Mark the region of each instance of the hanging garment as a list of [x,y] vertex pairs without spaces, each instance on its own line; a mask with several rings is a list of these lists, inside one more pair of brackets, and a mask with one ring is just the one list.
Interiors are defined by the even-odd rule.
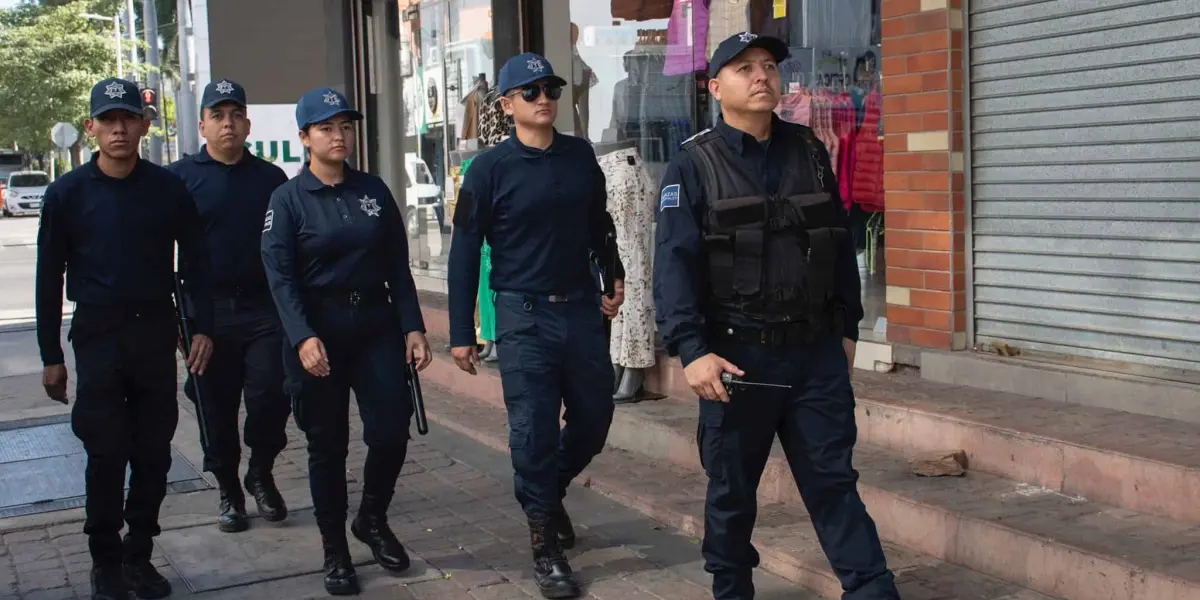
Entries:
[[639,21],[670,18],[672,8],[672,0],[612,0],[610,5],[612,18]]
[[749,11],[749,0],[711,0],[708,7],[706,26],[708,30],[704,33],[696,31],[696,39],[707,39],[707,46],[704,59],[710,59],[719,44],[732,35],[750,30]]
[[791,45],[789,37],[789,20],[785,9],[785,13],[782,17],[776,18],[776,0],[750,0],[750,15],[751,31],[759,35],[774,37],[781,40],[786,44]]
[[476,90],[472,90],[462,101],[463,109],[460,123],[461,131],[460,139],[465,140],[475,139],[479,137],[479,117],[480,99],[483,94]]
[[854,202],[868,212],[880,212],[884,210],[883,165],[884,150],[878,136],[882,99],[878,86],[868,94],[864,104],[864,118],[855,140],[855,155],[852,185],[852,195]]
[[505,114],[499,104],[499,95],[495,89],[486,96],[481,108],[479,142],[482,147],[494,146],[509,136],[511,127],[511,119]]
[[805,91],[795,93],[787,94],[781,97],[781,101],[775,110],[782,120],[807,126],[811,126],[811,118],[812,96],[809,92]]
[[704,0],[676,0],[668,25],[666,58],[662,74],[670,76],[684,75],[689,73],[707,71],[708,59],[705,42],[708,30],[708,8]]
[[657,188],[637,150],[631,148],[616,151],[597,157],[606,180],[607,208],[614,221],[620,257],[625,271],[625,300],[611,326],[610,351],[613,363],[622,367],[639,369],[652,367],[655,363],[655,312],[651,288],[651,274],[653,251],[652,229]]

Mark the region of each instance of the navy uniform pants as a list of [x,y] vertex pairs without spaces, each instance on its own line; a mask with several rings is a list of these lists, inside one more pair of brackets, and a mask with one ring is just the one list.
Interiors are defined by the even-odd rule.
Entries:
[[283,365],[279,352],[283,337],[281,324],[270,294],[217,296],[214,300],[214,348],[211,361],[202,378],[189,377],[185,385],[185,394],[196,404],[195,387],[198,380],[202,394],[202,409],[209,438],[208,447],[204,448],[204,470],[215,473],[232,473],[236,478],[241,456],[241,443],[238,430],[239,411],[244,393],[246,409],[244,440],[251,451],[250,467],[269,468],[287,443],[286,427],[291,408],[289,400],[283,391]]
[[[71,418],[73,432],[81,440],[88,458],[85,475],[86,517],[84,526],[94,564],[111,565],[149,560],[153,538],[161,533],[157,517],[166,492],[167,477],[171,464],[171,443],[178,420],[176,354],[177,328],[173,306],[169,301],[156,306],[112,308],[78,304],[68,333],[75,353],[77,384]],[[123,523],[129,526],[123,542],[120,536]],[[129,491],[125,497],[127,467]]]
[[[558,512],[570,483],[605,446],[614,411],[612,396],[614,375],[597,294],[580,294],[555,298],[506,292],[496,294],[496,333],[504,398],[509,422],[509,447],[514,470],[515,496],[529,518],[542,518]],[[567,424],[560,429],[560,413]]]
[[717,600],[749,600],[755,596],[750,572],[759,564],[759,555],[751,543],[757,510],[757,490],[775,438],[779,438],[793,476],[825,554],[844,589],[843,600],[899,600],[892,573],[888,570],[876,528],[857,491],[858,472],[852,467],[852,452],[856,439],[855,404],[847,360],[840,339],[832,336],[810,344],[779,347],[716,340],[711,350],[744,370],[746,381],[792,385],[792,390],[730,385],[730,403],[701,400],[697,440],[703,465],[709,479],[705,511],[705,532],[702,548],[706,571],[714,575],[713,592]]
[[294,419],[307,438],[310,489],[316,518],[323,531],[327,528],[344,528],[347,512],[346,458],[348,454],[350,391],[354,392],[363,428],[363,439],[368,447],[363,494],[378,499],[383,507],[389,503],[406,456],[412,407],[407,389],[405,361],[405,341],[395,309],[380,293],[357,300],[334,296],[304,302],[311,325],[325,346],[331,373],[325,377],[312,376],[302,367],[297,348],[284,344],[285,391],[291,396]]

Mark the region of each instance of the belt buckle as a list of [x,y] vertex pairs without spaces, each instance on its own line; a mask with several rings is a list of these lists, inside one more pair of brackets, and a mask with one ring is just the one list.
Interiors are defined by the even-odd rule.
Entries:
[[568,299],[566,295],[560,295],[552,294],[547,297],[549,303],[560,303],[567,302]]
[[356,290],[349,293],[348,302],[351,307],[356,307],[360,304],[361,297],[360,293]]

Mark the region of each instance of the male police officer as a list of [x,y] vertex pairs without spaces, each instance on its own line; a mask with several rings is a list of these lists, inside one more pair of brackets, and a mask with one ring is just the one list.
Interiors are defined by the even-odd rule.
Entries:
[[[483,239],[491,245],[491,287],[496,293],[496,338],[509,425],[516,496],[528,517],[535,563],[535,579],[545,598],[574,598],[581,592],[562,551],[574,545],[574,530],[561,502],[570,483],[603,448],[613,413],[613,376],[604,329],[604,315],[614,316],[624,297],[619,282],[614,297],[599,298],[589,262],[590,251],[606,252],[605,239],[615,229],[606,208],[605,180],[592,149],[584,139],[558,134],[553,126],[564,80],[555,75],[548,60],[528,52],[509,60],[498,75],[502,107],[515,121],[515,135],[475,159],[464,180],[457,205],[449,262],[450,330],[453,357],[461,369],[474,375],[478,358],[472,324]],[[565,404],[567,426],[560,431],[559,414]]]
[[[185,275],[194,306],[195,336],[186,362],[192,374],[203,374],[211,353],[212,305],[208,289],[209,263],[196,207],[184,184],[168,171],[138,158],[139,142],[148,129],[137,85],[120,79],[106,79],[93,86],[86,129],[100,147],[91,163],[62,175],[46,191],[38,236],[36,296],[38,338],[44,369],[43,383],[49,397],[66,404],[67,373],[60,341],[63,280],[66,271],[67,297],[77,303],[68,337],[73,343],[78,378],[71,426],[87,452],[85,533],[89,536],[94,600],[126,600],[128,590],[143,598],[164,598],[172,588],[150,563],[153,537],[159,534],[158,513],[166,491],[172,440],[178,416],[175,351],[177,330],[172,299],[175,244],[180,245],[180,273]],[[123,499],[127,464],[130,470],[128,497]],[[123,518],[129,529],[123,540],[120,536]]]
[[[236,533],[248,528],[244,494],[238,477],[241,449],[238,432],[238,418],[243,390],[246,401],[245,441],[251,452],[244,486],[254,497],[260,514],[267,522],[284,520],[288,510],[272,478],[273,461],[287,444],[286,426],[291,404],[283,392],[282,329],[264,274],[259,248],[263,220],[272,191],[288,179],[282,169],[253,155],[243,146],[250,131],[244,88],[235,82],[223,79],[209,83],[202,94],[200,130],[207,143],[196,153],[167,167],[184,181],[196,202],[204,226],[214,274],[214,357],[204,378],[189,377],[184,390],[203,414],[208,435],[203,467],[216,477],[220,490],[219,530]],[[202,395],[195,395],[198,384]]]
[[[779,100],[779,62],[788,57],[788,47],[777,39],[742,32],[720,43],[711,60],[709,89],[723,109],[719,124],[685,142],[665,173],[659,204],[654,290],[659,326],[671,354],[680,356],[688,383],[701,398],[698,443],[708,481],[703,552],[716,599],[749,599],[755,596],[750,574],[760,558],[750,542],[756,514],[756,489],[777,433],[820,541],[848,599],[871,600],[899,598],[874,525],[857,492],[851,456],[856,434],[850,372],[858,323],[862,316],[858,272],[827,150],[806,127],[782,122],[772,113]],[[792,389],[722,385],[725,373],[751,381],[786,385]]]

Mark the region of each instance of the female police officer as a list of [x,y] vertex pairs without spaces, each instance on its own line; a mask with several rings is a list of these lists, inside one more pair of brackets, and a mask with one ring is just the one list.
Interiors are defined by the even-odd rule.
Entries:
[[351,168],[344,162],[355,142],[355,123],[363,118],[340,93],[324,87],[301,96],[296,111],[300,139],[311,156],[300,174],[274,191],[265,218],[261,249],[266,275],[286,333],[284,356],[287,393],[292,396],[294,417],[308,440],[311,495],[324,549],[326,590],[335,595],[357,594],[359,588],[346,540],[347,495],[345,462],[349,436],[349,391],[354,389],[368,450],[361,506],[351,528],[353,535],[370,547],[378,564],[393,572],[408,568],[409,557],[386,523],[386,513],[406,452],[412,406],[406,392],[404,362],[414,362],[423,370],[432,359],[408,261],[408,249],[402,217],[386,185],[377,177]]

